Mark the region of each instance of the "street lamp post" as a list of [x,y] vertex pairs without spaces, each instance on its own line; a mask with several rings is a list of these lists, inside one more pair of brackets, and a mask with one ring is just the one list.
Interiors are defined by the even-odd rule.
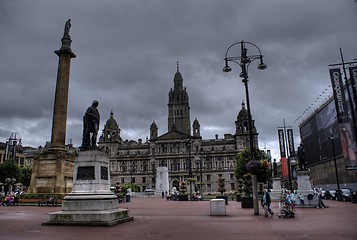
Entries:
[[130,177],[130,183],[134,183],[133,180],[133,175],[136,170],[136,167],[133,163],[130,168],[130,174],[131,172]]
[[273,169],[271,157],[271,152],[272,151],[268,150],[267,151],[268,160],[270,168],[270,173],[268,183],[268,189],[270,190],[272,187],[272,177],[273,179],[272,173]]
[[288,136],[287,131],[288,127],[290,129],[293,127],[291,126],[286,126],[285,124],[285,120],[283,117],[283,127],[278,127],[278,129],[282,129],[283,131],[283,136],[285,140],[285,144],[284,144],[286,148],[287,149],[283,149],[285,150],[285,154],[287,158],[288,178],[289,184],[289,188],[292,192],[293,190],[292,184],[291,163],[291,156],[294,154],[290,152],[290,151],[288,143]]
[[[207,158],[206,157],[206,155],[201,155],[199,156],[200,158],[201,159],[196,162],[199,164],[200,176],[200,182],[199,186],[200,186],[199,188],[201,196],[203,195],[202,189],[203,177],[203,159]],[[202,153],[202,150],[201,151]]]
[[203,155],[200,159],[200,193],[202,196],[202,190],[203,176],[202,170],[203,168],[203,164],[202,157],[204,157]]
[[21,145],[21,137],[17,137],[20,135],[18,133],[14,132],[10,135],[10,137],[6,143],[4,158],[4,160],[11,161],[11,168],[10,177],[6,179],[8,180],[5,182],[7,182],[10,189],[7,190],[10,192],[14,191],[14,187],[12,186],[16,183],[16,179],[15,175],[17,175],[15,171],[15,165],[16,165],[20,164],[18,163],[15,164],[17,151],[17,146],[20,145]]
[[193,178],[192,171],[192,166],[191,151],[192,143],[191,134],[188,141],[187,140],[187,144],[186,147],[187,145],[188,155],[188,174],[189,182],[188,180],[190,187],[189,185],[190,189],[190,198],[192,198],[192,176]]
[[337,200],[341,201],[341,192],[340,188],[338,172],[337,165],[336,156],[335,151],[334,138],[331,132],[330,141],[331,139],[332,150],[334,162],[335,171],[336,177],[336,181],[337,187],[336,196]]
[[[228,47],[226,51],[225,58],[225,66],[223,69],[224,72],[230,72],[233,70],[228,65],[229,62],[233,62],[239,65],[242,71],[239,75],[240,79],[241,77],[245,88],[246,99],[248,119],[249,142],[250,144],[250,155],[252,162],[255,159],[254,154],[254,144],[252,128],[252,119],[251,115],[249,95],[248,84],[248,68],[251,62],[258,59],[260,60],[258,67],[258,69],[263,70],[267,68],[266,64],[264,64],[263,60],[263,56],[259,48],[254,43],[248,42],[242,40],[241,42],[237,42]],[[254,213],[255,215],[259,215],[259,210],[257,188],[257,176],[254,174],[252,174],[253,199]],[[241,53],[240,56],[227,56],[232,47],[237,46],[235,45],[240,45],[241,49]],[[246,45],[252,46],[257,50],[259,54],[253,55],[248,55],[248,51]]]
[[191,152],[191,148],[192,142],[191,144],[191,140],[190,138],[188,145],[188,151],[189,157],[188,155],[189,160],[188,158],[189,169],[188,174],[189,178],[192,178],[192,165]]

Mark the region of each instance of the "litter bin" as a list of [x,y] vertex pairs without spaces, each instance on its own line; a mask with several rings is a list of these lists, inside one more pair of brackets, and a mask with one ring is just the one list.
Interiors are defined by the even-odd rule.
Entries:
[[131,198],[131,197],[128,193],[126,196],[126,202],[130,202]]
[[351,200],[352,203],[357,203],[357,191],[352,191]]

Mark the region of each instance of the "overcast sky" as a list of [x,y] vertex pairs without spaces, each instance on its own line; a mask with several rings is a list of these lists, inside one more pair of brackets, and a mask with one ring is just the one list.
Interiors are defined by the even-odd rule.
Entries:
[[[255,43],[260,49],[268,68],[263,71],[257,70],[258,60],[250,64],[249,71],[249,89],[252,115],[259,133],[259,145],[261,149],[270,149],[274,158],[279,158],[277,129],[285,124],[293,127],[296,148],[300,141],[298,125],[331,94],[328,65],[341,62],[339,47],[343,50],[345,61],[351,61],[357,57],[357,3],[353,0],[227,0],[223,1],[203,0],[114,0],[110,1],[70,0],[53,1],[39,0],[0,0],[0,141],[5,142],[13,132],[18,133],[24,146],[38,147],[51,139],[51,133],[55,86],[57,75],[58,57],[53,51],[60,48],[65,23],[70,17],[72,26],[70,33],[72,40],[72,51],[78,56],[71,61],[67,132],[67,139],[71,139],[75,146],[81,145],[82,117],[94,99],[98,99],[101,116],[101,131],[112,110],[121,130],[122,139],[145,140],[149,135],[149,129],[153,120],[157,123],[160,135],[167,132],[168,94],[173,83],[177,59],[190,100],[191,121],[197,118],[201,126],[201,133],[204,139],[213,139],[216,133],[221,139],[225,133],[235,133],[235,120],[245,98],[244,86],[239,77],[240,69],[239,65],[231,65],[233,71],[227,74],[222,71],[226,49],[232,44],[243,40]],[[231,50],[232,55],[240,56],[240,46]],[[248,47],[248,54],[256,54],[253,48]]]

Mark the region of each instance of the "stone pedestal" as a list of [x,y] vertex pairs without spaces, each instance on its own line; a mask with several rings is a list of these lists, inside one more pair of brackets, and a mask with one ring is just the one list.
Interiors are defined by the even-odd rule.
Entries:
[[98,225],[109,226],[128,221],[133,220],[133,217],[130,217],[128,209],[122,209],[118,208],[118,199],[110,190],[109,165],[109,159],[104,153],[96,150],[92,150],[90,151],[83,151],[79,153],[75,160],[73,189],[71,193],[65,197],[62,206],[62,211],[54,212],[48,214],[48,221],[42,224],[49,225]]
[[273,201],[280,201],[281,199],[282,190],[281,185],[281,178],[273,178],[273,188],[270,193],[271,199]]
[[33,161],[32,173],[31,178],[30,186],[28,192],[31,193],[58,193],[58,194],[71,192],[72,188],[73,180],[74,163],[75,159],[74,154],[69,154],[66,150],[60,149],[52,149],[42,152],[41,154],[37,155]]
[[169,192],[169,180],[168,176],[169,176],[168,172],[168,168],[166,167],[159,167],[157,168],[156,179],[156,183],[155,192],[159,195],[161,196],[161,193],[164,192]]
[[213,216],[225,216],[226,214],[226,204],[224,199],[214,199],[210,200],[210,215]]
[[[298,186],[296,203],[298,206],[305,207],[315,207],[318,205],[318,201],[317,196],[314,195],[314,192],[311,187],[309,174],[310,174],[309,170],[300,170],[298,171],[297,172],[297,178]],[[303,195],[304,201],[304,205],[302,202],[299,198],[299,195]]]

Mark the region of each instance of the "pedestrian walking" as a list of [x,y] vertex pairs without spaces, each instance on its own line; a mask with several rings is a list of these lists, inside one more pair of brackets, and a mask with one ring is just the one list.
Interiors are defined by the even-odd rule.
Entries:
[[317,196],[318,200],[318,207],[316,208],[324,208],[326,207],[323,201],[322,196],[322,191],[321,187],[320,189],[315,188],[315,192]]
[[304,206],[305,205],[304,200],[304,195],[300,193],[298,196],[300,201],[300,205]]
[[261,204],[265,211],[265,217],[269,217],[268,216],[269,213],[272,217],[274,214],[274,213],[271,209],[270,207],[271,203],[271,199],[269,191],[270,190],[264,189],[264,195],[263,193]]

